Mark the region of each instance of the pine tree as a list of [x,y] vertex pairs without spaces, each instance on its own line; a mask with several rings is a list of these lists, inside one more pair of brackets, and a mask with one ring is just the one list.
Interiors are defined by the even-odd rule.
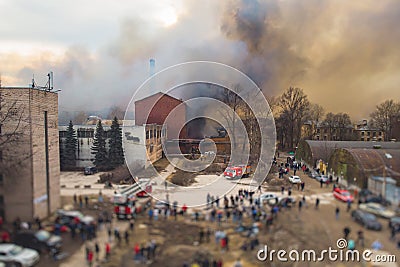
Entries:
[[117,117],[114,117],[111,127],[110,133],[109,146],[109,160],[111,167],[115,168],[116,167],[120,165],[124,164],[125,158],[124,160],[124,156],[122,144],[122,130],[118,122],[118,121]]
[[64,148],[62,151],[62,158],[64,163],[64,167],[75,167],[76,165],[76,156],[77,142],[77,138],[75,130],[74,130],[72,121],[70,121],[67,129],[65,142],[64,143]]
[[96,132],[94,138],[93,146],[91,148],[92,152],[91,153],[95,156],[93,160],[92,160],[94,165],[99,169],[107,169],[109,166],[108,158],[107,157],[106,142],[106,138],[104,130],[101,122],[99,119],[99,121],[96,128]]

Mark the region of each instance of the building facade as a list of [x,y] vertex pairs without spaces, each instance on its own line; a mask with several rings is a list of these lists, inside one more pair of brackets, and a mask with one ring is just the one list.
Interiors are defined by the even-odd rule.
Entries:
[[361,121],[355,124],[354,130],[355,134],[356,132],[357,140],[362,141],[384,141],[384,133],[383,131],[371,126],[366,119]]
[[391,130],[391,136],[388,138],[392,139],[388,141],[400,141],[400,115],[395,115],[390,118]]
[[[187,138],[187,131],[185,126],[186,118],[186,106],[183,101],[162,93],[158,93],[142,99],[135,102],[135,124],[138,126],[149,124],[164,125],[167,130],[166,134],[168,139],[174,139]],[[173,118],[167,116],[173,112]]]
[[58,97],[57,93],[31,88],[1,87],[0,92],[1,119],[0,132],[0,162],[0,214],[6,221],[12,221],[18,217],[22,220],[30,221],[35,217],[45,218],[60,207],[60,172],[58,128]]
[[[162,157],[162,140],[165,139],[165,129],[163,133],[161,125],[149,124],[138,126],[125,123],[125,125],[121,126],[123,133],[124,154],[130,153],[125,158],[130,160],[127,165],[147,166],[156,161]],[[91,124],[93,125],[73,125],[77,136],[76,167],[79,168],[93,166],[94,155],[92,153],[92,148],[97,125]],[[68,126],[59,126],[60,148],[62,150],[65,143],[67,130]],[[108,149],[108,133],[111,128],[109,125],[102,125],[106,135],[106,146]]]

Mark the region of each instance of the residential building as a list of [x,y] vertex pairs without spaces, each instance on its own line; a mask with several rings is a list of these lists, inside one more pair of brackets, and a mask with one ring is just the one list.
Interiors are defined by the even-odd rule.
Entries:
[[366,119],[363,120],[355,124],[354,130],[355,134],[356,132],[357,140],[362,141],[384,141],[384,132],[370,125]]

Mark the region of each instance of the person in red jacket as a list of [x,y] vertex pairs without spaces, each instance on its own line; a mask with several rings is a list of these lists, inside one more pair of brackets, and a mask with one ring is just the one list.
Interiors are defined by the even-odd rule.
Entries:
[[7,231],[3,231],[1,235],[2,242],[5,243],[9,243],[10,241],[10,235]]
[[183,214],[185,214],[187,210],[187,207],[185,203],[182,207]]
[[106,243],[105,252],[106,252],[105,259],[108,260],[110,255],[111,249],[110,245],[107,241]]
[[88,254],[88,263],[90,267],[92,266],[93,262],[93,252],[91,249]]

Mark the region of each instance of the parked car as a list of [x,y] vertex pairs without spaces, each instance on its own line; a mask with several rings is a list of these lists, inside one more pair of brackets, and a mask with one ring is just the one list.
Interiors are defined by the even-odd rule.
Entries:
[[395,217],[390,218],[389,223],[389,228],[393,227],[393,226],[397,228],[400,232],[400,217],[397,216]]
[[349,191],[339,188],[335,188],[335,190],[333,192],[333,196],[337,199],[347,203],[348,201],[353,202],[354,200],[353,196],[351,195]]
[[[278,206],[281,207],[285,206],[286,205],[287,207],[291,207],[296,203],[296,199],[292,197],[283,197],[278,199]],[[275,204],[275,201],[270,200],[269,202],[272,204]]]
[[0,263],[0,267],[22,267],[23,265],[21,263],[11,260],[10,261],[6,260],[1,260]]
[[376,215],[385,218],[390,218],[395,216],[395,212],[392,211],[387,209],[383,206],[377,203],[364,203],[359,205],[359,209]]
[[97,168],[95,167],[85,167],[84,172],[85,175],[92,175],[96,173],[97,173]]
[[49,232],[44,230],[40,230],[36,232],[31,230],[24,230],[19,232],[15,235],[14,240],[15,244],[38,251],[39,253],[48,251],[53,250],[60,251],[62,243],[62,239],[60,236],[54,235]]
[[315,179],[319,182],[322,180],[323,183],[327,183],[325,182],[329,181],[329,179],[327,175],[317,175]]
[[79,222],[83,223],[87,225],[91,224],[96,222],[95,218],[91,216],[86,216],[79,211],[74,210],[70,211],[62,210],[58,210],[57,212],[57,216],[58,214],[60,220],[60,224],[65,225],[69,225],[76,217],[79,221]]
[[289,176],[289,181],[292,183],[297,184],[302,182],[299,176],[291,176],[293,175]]
[[377,203],[381,204],[385,206],[390,206],[391,204],[391,202],[386,200],[383,198],[379,196],[373,195],[367,195],[369,196],[361,197],[360,199],[362,203]]
[[265,193],[261,195],[260,195],[259,199],[260,203],[265,203],[272,199],[278,199],[278,196],[274,193]]
[[0,261],[7,261],[5,262],[12,261],[17,262],[21,264],[21,265],[25,267],[29,267],[34,265],[39,261],[40,257],[38,252],[32,249],[26,248],[24,248],[15,244],[9,243],[3,243],[5,244],[0,244]]
[[317,172],[313,171],[310,171],[308,174],[309,177],[315,179],[316,179],[317,176],[319,176]]
[[359,193],[358,192],[359,197],[366,197],[372,195],[374,195],[373,192],[368,189],[361,189]]
[[352,211],[351,215],[354,221],[355,221],[362,225],[368,229],[379,231],[382,229],[382,225],[381,224],[373,214],[366,212],[363,211],[359,209]]

